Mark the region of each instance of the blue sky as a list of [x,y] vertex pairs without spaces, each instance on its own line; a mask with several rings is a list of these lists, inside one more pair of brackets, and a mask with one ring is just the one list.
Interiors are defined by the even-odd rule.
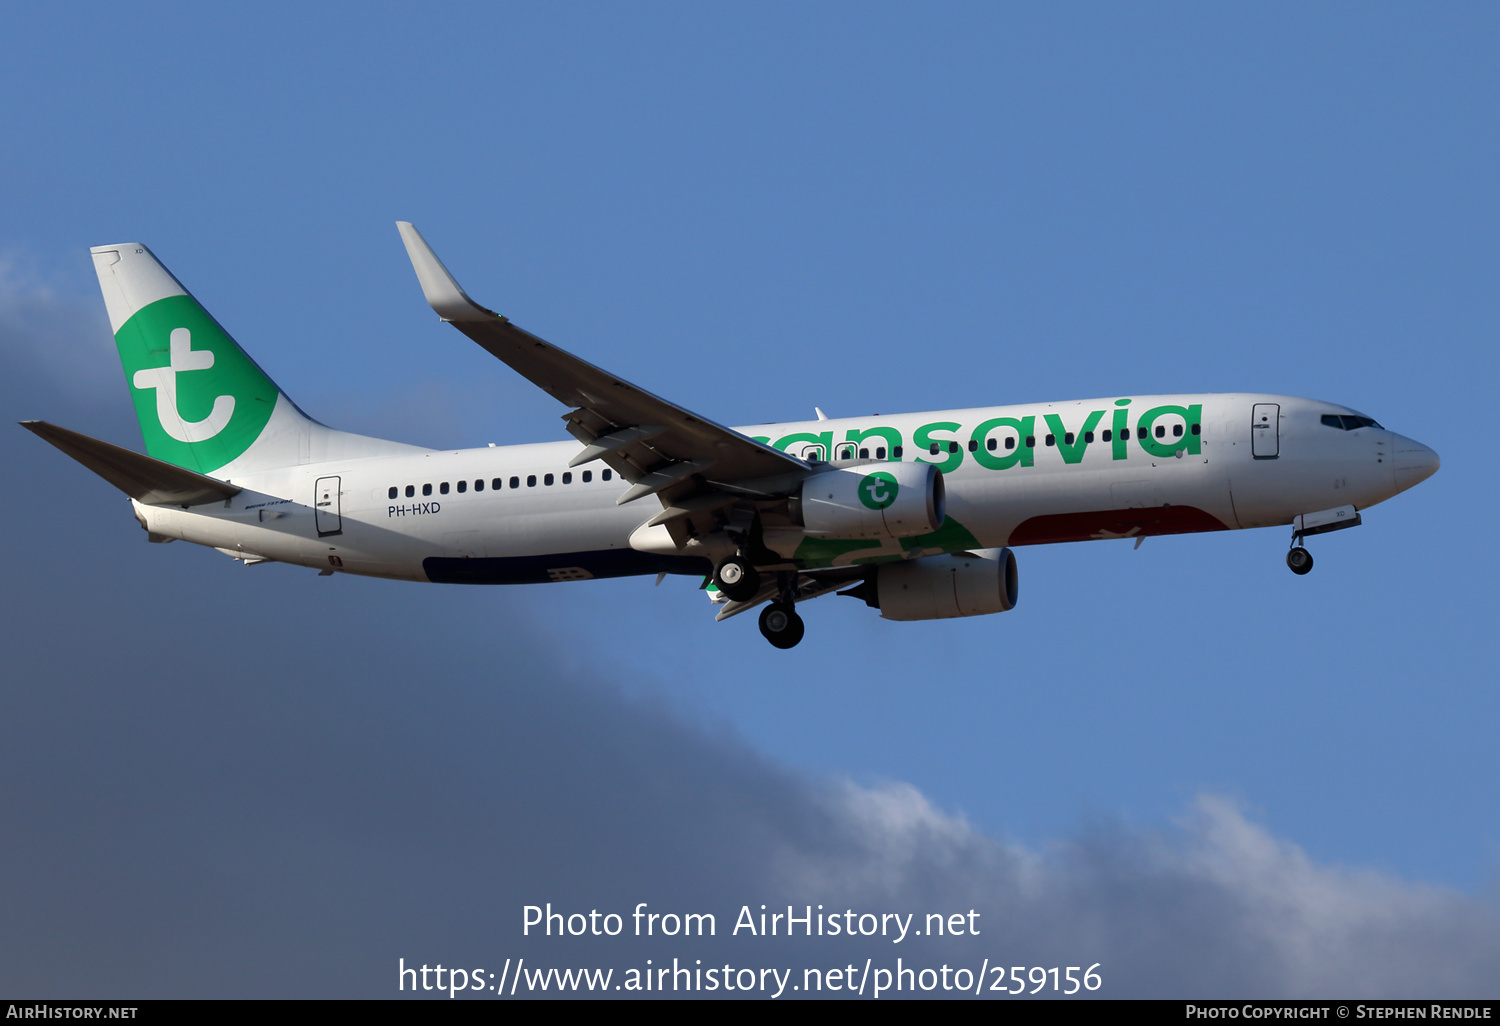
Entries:
[[[275,737],[282,765],[323,773],[318,738],[255,706],[256,680],[285,716],[345,728],[347,780],[306,800],[309,820],[366,797],[409,758],[414,778],[483,795],[520,773],[535,801],[513,811],[538,846],[514,860],[445,819],[425,825],[519,895],[580,887],[620,904],[644,887],[738,905],[725,878],[673,864],[668,841],[751,828],[682,805],[668,778],[723,771],[776,832],[797,816],[773,794],[905,796],[982,851],[1089,851],[1120,873],[1125,851],[1192,851],[1250,830],[1332,889],[1371,873],[1394,895],[1438,895],[1440,924],[1477,923],[1480,968],[1500,965],[1493,905],[1500,851],[1492,585],[1499,569],[1485,524],[1496,499],[1489,447],[1496,369],[1498,15],[1483,5],[1050,5],[480,5],[55,7],[13,11],[1,47],[0,341],[4,410],[139,445],[85,251],[103,242],[146,242],[305,410],[338,427],[441,447],[562,439],[556,403],[430,315],[392,225],[412,219],[473,295],[544,338],[725,424],[915,410],[1173,391],[1268,391],[1340,401],[1436,448],[1445,466],[1430,482],[1369,512],[1362,529],[1317,540],[1313,575],[1287,573],[1282,530],[1019,550],[1022,602],[1011,614],[968,621],[897,625],[836,597],[808,607],[808,639],[791,654],[769,649],[747,618],[719,624],[688,582],[640,579],[525,589],[438,589],[239,566],[208,550],[151,546],[108,488],[16,428],[4,448],[18,502],[5,511],[11,758],[0,798],[41,839],[58,809],[99,782],[51,743],[114,702],[180,763],[168,770],[95,723],[124,779],[222,778],[241,817],[280,800],[259,790],[257,730]],[[158,914],[173,885],[87,846],[38,841],[29,859],[119,881],[170,952],[199,935]],[[569,734],[570,719],[639,768],[641,819],[593,827],[561,810],[613,796]],[[0,898],[39,921],[64,909],[108,953],[110,933],[64,882],[34,898]],[[375,816],[333,864],[380,879],[395,829]],[[350,967],[331,993],[385,993],[362,975],[378,957],[346,938]],[[1272,961],[1234,993],[1318,989]],[[444,930],[393,905],[381,923],[394,944]],[[180,615],[196,626],[182,663],[148,639]],[[165,799],[136,819],[143,837],[188,829]],[[11,991],[63,986],[44,946]],[[1415,926],[1394,942],[1417,961],[1444,948]],[[829,880],[876,857],[862,848],[819,864]],[[1163,946],[1152,993],[1185,993]],[[629,870],[602,865],[620,830],[631,834]],[[148,978],[155,994],[202,992],[168,973]],[[528,757],[493,755],[473,717]],[[542,727],[520,740],[503,726],[528,709]],[[431,746],[476,747],[435,769]],[[313,894],[331,867],[291,875]],[[417,707],[433,721],[403,735]]]

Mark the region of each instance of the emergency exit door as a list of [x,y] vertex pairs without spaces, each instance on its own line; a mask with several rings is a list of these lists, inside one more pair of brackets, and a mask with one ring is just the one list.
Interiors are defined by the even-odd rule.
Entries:
[[1251,432],[1252,438],[1252,456],[1257,459],[1271,459],[1279,457],[1279,404],[1263,404],[1254,404],[1253,409]]
[[340,490],[340,477],[335,476],[317,478],[315,490],[315,522],[318,537],[341,534]]

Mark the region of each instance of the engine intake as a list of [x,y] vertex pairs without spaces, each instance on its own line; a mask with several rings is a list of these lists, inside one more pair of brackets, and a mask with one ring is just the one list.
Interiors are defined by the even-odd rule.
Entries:
[[804,533],[817,537],[859,539],[889,538],[895,539],[930,533],[942,526],[945,518],[945,491],[941,472],[932,464],[896,462],[830,470],[810,477],[803,484],[798,497]]

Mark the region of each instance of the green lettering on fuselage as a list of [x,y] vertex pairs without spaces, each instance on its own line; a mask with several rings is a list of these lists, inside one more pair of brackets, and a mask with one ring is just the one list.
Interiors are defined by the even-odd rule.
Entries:
[[1091,441],[1090,436],[1103,416],[1105,411],[1093,411],[1087,416],[1082,427],[1074,436],[1074,440],[1071,444],[1066,441],[1068,433],[1059,414],[1046,414],[1045,419],[1055,438],[1056,444],[1066,463],[1075,464],[1081,462],[1086,447]]
[[821,455],[817,458],[826,461],[831,458],[833,443],[833,431],[826,431],[821,433],[799,432],[789,434],[777,440],[773,447],[785,452],[789,446],[795,443],[812,443],[821,447]]
[[[1201,431],[1202,405],[1195,404],[1191,406],[1167,405],[1153,408],[1143,414],[1137,424],[1137,434],[1141,447],[1148,453],[1157,457],[1171,457],[1180,449],[1191,455],[1199,455],[1201,451]],[[1173,431],[1163,430],[1163,438],[1154,437],[1153,427],[1158,417],[1174,415],[1182,419],[1183,424],[1173,425]]]
[[[956,443],[956,438],[933,438],[932,433],[938,431],[949,433],[960,431],[961,425],[957,422],[948,422],[944,421],[923,425],[914,432],[914,445],[926,455],[916,457],[918,462],[929,463],[937,466],[941,472],[950,473],[956,470],[963,461],[962,447],[952,443]],[[933,444],[938,445],[938,454],[944,456],[941,460],[930,457]]]
[[[1132,434],[1143,452],[1155,458],[1173,457],[1180,449],[1185,456],[1202,454],[1202,404],[1164,405],[1144,410],[1132,427],[1128,399],[1119,399],[1114,408],[1088,411],[1077,429],[1070,431],[1061,414],[1040,414],[1065,465],[1081,464],[1090,445],[1109,444],[1111,461],[1129,459]],[[978,466],[995,471],[1035,466],[1037,449],[1044,448],[1036,437],[1038,414],[1022,416],[1002,416],[985,419],[970,430],[965,444],[958,444],[966,429],[956,420],[925,423],[913,430],[911,460],[932,464],[948,475],[960,469],[966,452]],[[838,449],[846,451],[850,444],[861,446],[874,455],[867,443],[873,439],[882,442],[887,462],[909,457],[898,454],[903,438],[901,430],[888,424],[847,429]],[[798,443],[816,445],[825,460],[834,453],[834,432],[799,432],[784,435],[773,446],[783,451]],[[1101,433],[1098,427],[1110,413],[1110,429]],[[1157,422],[1164,419],[1161,438],[1156,437]],[[771,436],[755,436],[756,441],[768,443]]]
[[893,461],[900,459],[896,454],[902,443],[902,435],[896,428],[884,426],[877,426],[866,429],[849,429],[846,434],[846,441],[858,444],[863,442],[872,437],[882,438],[886,442],[887,459]]
[[[971,438],[977,444],[973,454],[974,460],[982,466],[992,470],[1004,470],[1017,465],[1032,466],[1034,462],[1034,449],[1025,445],[1025,439],[1035,434],[1035,416],[1028,416],[1023,418],[999,417],[984,421],[974,429]],[[1014,444],[1004,455],[997,455],[999,444],[993,453],[988,445],[991,434],[1001,428],[1010,428],[1014,435],[1006,434],[1006,439]]]

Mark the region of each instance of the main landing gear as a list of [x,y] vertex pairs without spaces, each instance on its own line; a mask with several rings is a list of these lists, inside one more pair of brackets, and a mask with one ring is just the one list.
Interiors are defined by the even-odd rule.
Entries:
[[[804,621],[795,611],[794,602],[796,593],[793,583],[796,575],[778,573],[781,595],[762,611],[759,618],[759,628],[764,637],[774,646],[781,649],[790,649],[801,641],[805,632]],[[741,602],[753,600],[761,592],[762,576],[755,566],[740,554],[724,559],[714,572],[714,583],[721,593],[731,601]]]
[[754,566],[740,556],[731,556],[721,562],[714,573],[714,583],[721,593],[732,601],[746,601],[754,597],[759,591],[761,582],[760,575]]
[[759,626],[762,634],[772,645],[780,649],[789,649],[797,645],[804,637],[805,627],[802,619],[795,611],[793,604],[781,600],[768,605],[759,617]]
[[1313,555],[1303,545],[1299,544],[1290,549],[1286,557],[1287,565],[1292,572],[1298,575],[1305,575],[1312,570],[1314,563]]

